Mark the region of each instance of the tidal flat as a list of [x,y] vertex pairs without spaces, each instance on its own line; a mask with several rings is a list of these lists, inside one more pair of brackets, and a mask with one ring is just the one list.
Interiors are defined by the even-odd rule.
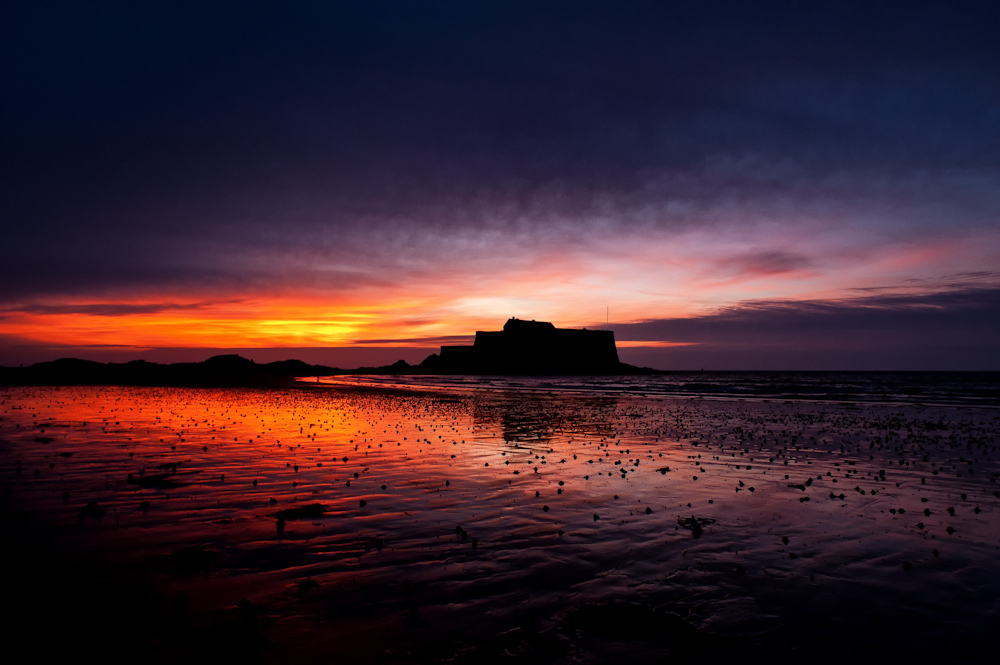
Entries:
[[37,657],[96,654],[106,661],[334,662],[338,663],[625,662],[836,662],[859,657],[881,662],[992,662],[1000,611],[1000,408],[749,399],[715,399],[480,389],[452,390],[306,384],[274,390],[92,387],[0,388],[0,476],[5,604],[14,614],[2,625],[8,644],[25,641]]

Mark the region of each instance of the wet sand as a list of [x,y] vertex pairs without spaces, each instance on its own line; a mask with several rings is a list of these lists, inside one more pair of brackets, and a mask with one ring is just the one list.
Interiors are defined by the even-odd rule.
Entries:
[[7,605],[18,611],[4,626],[7,640],[31,641],[38,656],[96,652],[111,660],[283,662],[706,662],[836,662],[859,657],[887,662],[989,662],[1000,606],[1000,409],[976,408],[532,394],[498,391],[426,392],[321,387],[292,389],[20,388],[0,390],[0,481]]

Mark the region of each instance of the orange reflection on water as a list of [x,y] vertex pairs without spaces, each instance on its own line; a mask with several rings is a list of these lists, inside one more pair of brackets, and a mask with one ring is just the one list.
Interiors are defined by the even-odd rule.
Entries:
[[[308,647],[326,654],[361,633],[371,636],[357,662],[407,639],[435,641],[443,635],[492,636],[525,624],[525,606],[559,635],[577,636],[572,611],[610,601],[679,608],[692,618],[703,608],[711,624],[750,632],[799,621],[805,631],[829,618],[853,626],[858,601],[887,608],[920,604],[933,626],[962,611],[961,625],[979,628],[998,590],[994,549],[1000,528],[985,512],[996,509],[991,483],[1000,466],[982,450],[972,459],[953,447],[953,434],[981,447],[997,436],[994,411],[945,408],[611,397],[599,395],[477,390],[419,392],[383,386],[364,389],[321,386],[282,390],[111,388],[19,388],[0,391],[0,468],[5,512],[44,516],[70,544],[162,583],[170,594],[184,592],[206,607],[233,608],[243,599],[266,604],[290,633],[325,636]],[[962,606],[967,591],[950,583],[958,572],[983,582],[980,605]],[[845,596],[824,592],[825,604],[814,608],[817,588],[856,589]],[[271,634],[283,658],[300,643]],[[398,623],[431,616],[408,634]]]

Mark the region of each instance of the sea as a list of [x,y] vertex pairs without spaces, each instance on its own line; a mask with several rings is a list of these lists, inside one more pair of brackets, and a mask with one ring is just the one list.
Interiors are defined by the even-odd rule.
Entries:
[[606,663],[695,662],[840,663],[861,657],[882,663],[992,663],[1000,612],[1000,377],[995,373],[846,373],[696,372],[634,377],[565,378],[364,376],[304,378],[294,387],[242,389],[93,386],[0,388],[0,569],[4,573],[5,641],[29,645],[37,659],[102,658],[102,662],[381,663]]
[[792,400],[920,405],[1000,406],[1000,372],[854,372],[701,371],[632,376],[561,377],[459,376],[404,375],[392,376],[321,377],[319,381],[331,384],[405,387],[446,391],[510,391],[644,396],[649,397],[691,397],[715,399]]

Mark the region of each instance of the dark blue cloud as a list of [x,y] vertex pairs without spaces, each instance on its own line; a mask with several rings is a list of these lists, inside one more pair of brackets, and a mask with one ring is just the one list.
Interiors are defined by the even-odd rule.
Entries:
[[663,319],[616,326],[616,339],[689,343],[693,346],[658,349],[623,349],[623,359],[669,369],[904,370],[1000,370],[1000,347],[997,343],[997,332],[1000,328],[1000,288],[972,286],[933,294],[911,295],[880,294],[847,301],[803,301],[746,303],[703,316],[679,319]]
[[[0,108],[0,191],[5,241],[0,253],[0,289],[10,297],[134,286],[258,287],[262,283],[310,278],[301,256],[321,245],[347,286],[371,279],[352,269],[359,257],[391,269],[398,238],[411,234],[580,224],[597,217],[609,228],[678,227],[764,217],[788,219],[833,216],[873,227],[894,227],[904,236],[945,228],[995,230],[1000,198],[993,184],[1000,169],[1000,58],[998,9],[983,3],[840,3],[807,7],[794,3],[495,3],[301,3],[287,9],[271,3],[11,3],[0,10],[0,80],[6,101]],[[808,257],[761,257],[771,267],[808,265]]]

